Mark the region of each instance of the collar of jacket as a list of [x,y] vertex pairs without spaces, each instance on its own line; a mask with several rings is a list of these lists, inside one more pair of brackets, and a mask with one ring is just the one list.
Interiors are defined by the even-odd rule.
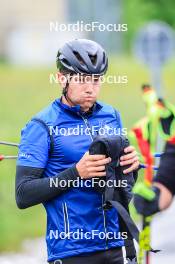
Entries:
[[56,101],[59,106],[60,107],[65,110],[78,114],[85,115],[85,116],[87,115],[88,116],[93,114],[97,112],[103,107],[101,103],[99,102],[95,102],[94,104],[88,112],[83,113],[80,108],[80,105],[72,106],[68,106],[70,105],[64,104],[61,100],[61,98],[57,98],[59,99],[56,99]]

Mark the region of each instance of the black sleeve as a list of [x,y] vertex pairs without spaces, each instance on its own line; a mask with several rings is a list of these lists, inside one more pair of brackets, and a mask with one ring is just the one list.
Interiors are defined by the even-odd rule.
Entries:
[[169,191],[173,194],[171,195],[175,195],[175,145],[168,143],[167,143],[165,147],[165,149],[164,153],[161,158],[160,162],[160,166],[157,174],[154,180],[156,182],[160,183],[170,190]]
[[[52,199],[66,191],[71,187],[71,182],[79,177],[78,170],[77,172],[76,166],[67,169],[53,177],[55,184],[51,183],[50,178],[43,176],[44,169],[25,166],[17,166],[16,171],[16,201],[17,205],[20,209],[24,209],[31,206],[41,203],[46,202]],[[66,187],[60,187],[64,185],[58,183],[63,180]]]

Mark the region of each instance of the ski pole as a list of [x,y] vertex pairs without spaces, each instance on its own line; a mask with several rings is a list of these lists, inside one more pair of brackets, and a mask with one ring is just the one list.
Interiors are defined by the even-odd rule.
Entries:
[[8,142],[4,141],[0,141],[0,145],[4,145],[18,147],[20,145],[17,143]]
[[[144,169],[148,168],[148,165],[146,164],[140,164],[140,168]],[[157,171],[159,168],[160,167],[154,166],[150,167],[155,171]]]
[[5,159],[17,159],[18,156],[12,156],[0,155],[0,161],[4,160]]

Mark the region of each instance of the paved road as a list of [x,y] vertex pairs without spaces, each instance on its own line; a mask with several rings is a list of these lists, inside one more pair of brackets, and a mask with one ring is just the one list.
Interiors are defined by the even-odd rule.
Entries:
[[[152,226],[152,247],[156,249],[162,249],[162,253],[152,254],[151,260],[151,264],[171,264],[175,263],[175,201],[170,208],[163,213],[157,215],[154,219]],[[0,254],[0,263],[3,264],[46,264],[46,258],[47,260],[46,252],[46,248],[44,238],[40,238],[33,241],[25,241],[23,244],[23,251],[20,253]]]
[[167,263],[167,264],[171,263],[171,264],[175,263],[175,201],[174,201],[170,208],[163,212],[155,216],[152,227],[152,247],[156,249],[160,249],[163,251],[161,252],[153,255],[152,258],[152,264],[163,264]]
[[18,253],[16,253],[4,254],[0,255],[0,264],[47,264],[46,247],[44,238],[40,238],[38,239],[26,241],[23,244],[23,248],[22,252]]

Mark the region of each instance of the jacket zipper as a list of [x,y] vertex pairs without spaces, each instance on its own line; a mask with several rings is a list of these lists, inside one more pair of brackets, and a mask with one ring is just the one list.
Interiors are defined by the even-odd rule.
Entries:
[[65,234],[67,234],[68,235],[70,231],[70,228],[68,214],[67,205],[65,201],[63,204],[62,202],[63,210],[64,220],[64,224]]
[[92,135],[90,126],[88,122],[87,118],[85,118],[81,115],[80,115],[84,122],[89,132],[89,135],[91,139],[92,142],[93,140],[93,135]]

